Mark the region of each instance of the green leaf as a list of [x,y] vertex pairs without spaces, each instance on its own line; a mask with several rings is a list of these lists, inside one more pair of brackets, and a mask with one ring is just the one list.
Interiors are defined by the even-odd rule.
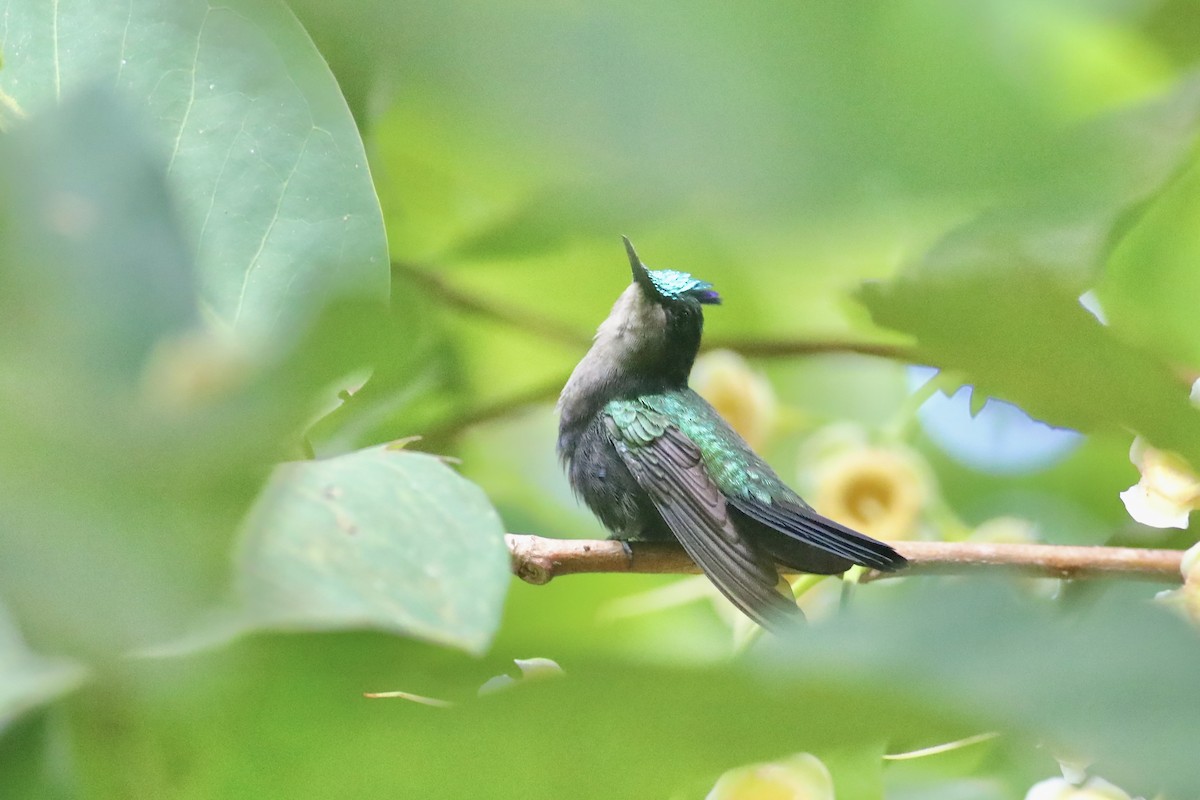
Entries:
[[186,237],[178,227],[164,176],[164,162],[136,123],[137,115],[107,91],[88,91],[26,122],[0,139],[0,431],[0,591],[23,627],[62,652],[111,654],[174,634],[196,609],[219,594],[230,539],[285,431],[298,423],[297,401],[278,389],[255,386],[238,351],[197,329],[193,266]]
[[0,87],[30,115],[62,102],[89,84],[108,84],[149,119],[197,265],[196,277],[201,303],[211,321],[244,342],[286,341],[333,297],[346,294],[386,297],[387,253],[381,216],[357,130],[326,64],[285,4],[271,0],[246,0],[215,6],[203,0],[160,0],[127,4],[90,0],[65,3],[30,3],[15,0],[0,3],[0,48],[7,56]]
[[[1040,180],[1048,173],[1089,177],[1099,166],[1096,152],[1071,150],[1061,138],[1065,88],[1112,97],[1115,85],[1127,86],[1124,96],[1145,94],[1155,83],[1112,37],[1081,38],[1092,16],[1073,9],[1050,14],[1039,3],[872,2],[850,6],[771,4],[749,18],[723,3],[704,3],[702,12],[683,16],[626,1],[566,13],[558,7],[468,3],[469,12],[435,4],[416,11],[406,6],[373,2],[348,9],[314,0],[300,0],[296,8],[352,83],[365,73],[403,76],[402,110],[422,128],[442,129],[410,156],[417,182],[433,184],[410,199],[414,206],[445,201],[447,215],[429,221],[444,228],[455,205],[473,215],[513,189],[545,177],[543,188],[572,175],[620,189],[604,202],[612,209],[653,206],[655,196],[682,199],[714,221],[796,220],[796,213],[823,214],[868,196],[864,185],[908,192],[976,191]],[[458,156],[490,188],[466,203],[456,180],[427,181],[436,170],[454,171]],[[1114,65],[1106,75],[1081,66],[1084,57]],[[495,155],[522,165],[504,177]],[[1011,58],[1037,69],[1013,71]],[[998,27],[1006,32],[1001,44],[988,34]]]
[[[142,662],[144,691],[99,687],[71,698],[84,734],[80,747],[81,779],[101,797],[123,797],[133,785],[150,797],[166,794],[166,781],[174,781],[175,796],[202,798],[222,794],[222,787],[235,786],[246,796],[324,797],[349,792],[358,797],[634,798],[667,796],[672,788],[694,785],[700,798],[725,769],[803,751],[876,744],[881,730],[926,740],[972,732],[922,699],[903,695],[881,685],[850,684],[837,674],[811,675],[805,683],[765,684],[738,668],[683,669],[562,654],[565,677],[531,682],[479,698],[476,690],[487,676],[512,667],[500,653],[484,663],[442,650],[377,636],[344,634],[336,636],[254,637],[199,659]],[[398,700],[362,700],[361,693],[394,688],[457,701],[453,709],[434,708]],[[169,753],[191,768],[176,777],[158,768]],[[308,754],[309,758],[237,758],[245,752]]]
[[971,418],[976,418],[983,410],[989,399],[987,394],[972,388],[970,396],[970,401],[969,410]]
[[1097,292],[1110,323],[1126,332],[1148,350],[1173,361],[1195,367],[1200,365],[1200,326],[1196,326],[1196,299],[1200,295],[1200,160],[1194,156],[1182,172],[1143,212],[1113,250]]
[[498,625],[503,598],[510,580],[509,558],[499,517],[482,492],[433,457],[383,446],[324,460],[282,465],[249,518],[238,558],[238,591],[252,625],[314,630],[370,627],[406,634],[476,652],[484,651]]
[[98,2],[32,4],[0,2],[0,42],[6,57],[0,93],[14,102],[15,121],[0,147],[0,375],[0,590],[23,626],[64,651],[102,657],[174,638],[198,610],[216,599],[227,584],[228,549],[233,533],[273,463],[286,454],[285,442],[313,414],[314,397],[368,355],[387,281],[387,260],[380,216],[357,133],[324,63],[290,13],[278,2],[249,2],[232,6],[161,2],[120,7]]
[[1154,590],[1130,585],[1116,586],[1068,616],[1059,604],[1019,597],[1014,586],[977,580],[970,583],[929,582],[914,587],[907,595],[869,598],[872,607],[810,630],[776,665],[777,672],[800,681],[822,674],[854,675],[866,685],[889,685],[898,696],[927,697],[936,708],[974,718],[979,726],[973,733],[992,730],[1041,738],[1093,760],[1093,771],[1144,797],[1160,791],[1185,796],[1200,780],[1200,765],[1191,757],[1194,725],[1200,706],[1192,680],[1200,660],[1200,642],[1194,629],[1168,610],[1149,601]]
[[888,283],[866,285],[859,294],[877,323],[916,336],[917,361],[962,372],[982,393],[1015,403],[1046,423],[1087,432],[1133,430],[1160,447],[1178,451],[1194,463],[1200,463],[1200,415],[1189,403],[1187,386],[1161,361],[1121,339],[1115,331],[1102,325],[1079,305],[1075,292],[1052,271],[997,261],[989,269],[929,270]]
[[[141,680],[119,687],[94,685],[70,699],[82,733],[78,746],[86,785],[108,788],[96,796],[128,796],[128,786],[142,786],[147,796],[160,796],[167,780],[181,797],[209,797],[234,784],[249,795],[326,796],[347,792],[373,798],[381,784],[393,795],[467,797],[648,797],[691,785],[700,797],[725,769],[808,750],[827,760],[841,791],[877,792],[880,742],[891,752],[913,750],[993,730],[1026,772],[1045,778],[1057,768],[1050,754],[1033,746],[1045,741],[1095,759],[1094,771],[1145,797],[1176,788],[1183,797],[1200,778],[1192,752],[1197,704],[1193,681],[1200,650],[1194,631],[1162,609],[1149,606],[1147,588],[1112,596],[1065,619],[1057,603],[1016,597],[1015,587],[976,587],[929,577],[924,585],[873,585],[856,594],[852,612],[829,618],[786,647],[768,639],[738,663],[695,669],[607,659],[576,645],[550,654],[565,667],[565,676],[477,699],[476,690],[485,677],[510,667],[511,654],[497,653],[483,662],[387,636],[252,637],[229,649],[186,660],[158,660],[136,664]],[[393,700],[359,700],[360,693],[396,689],[457,701],[451,710]],[[239,759],[234,755],[257,748],[266,753],[304,753],[308,758]],[[189,766],[181,775],[165,774],[161,766],[170,755]],[[883,765],[883,785],[900,764]],[[999,795],[1018,796],[1033,780]],[[867,774],[848,775],[857,760]],[[396,770],[397,753],[404,753],[404,770]],[[986,775],[987,763],[965,772]]]

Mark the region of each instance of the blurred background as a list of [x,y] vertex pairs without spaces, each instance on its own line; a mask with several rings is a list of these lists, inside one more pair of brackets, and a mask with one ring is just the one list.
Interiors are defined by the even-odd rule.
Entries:
[[[815,630],[799,650],[758,639],[701,578],[588,575],[532,587],[509,577],[500,532],[601,539],[606,533],[571,494],[555,455],[557,393],[630,276],[620,237],[628,235],[649,267],[687,270],[718,288],[693,383],[817,509],[882,538],[1188,548],[1200,435],[1188,389],[1200,372],[1196,135],[1200,127],[1200,7],[1184,0],[898,0],[850,3],[325,2],[154,3],[119,13],[96,1],[51,11],[13,0],[0,17],[0,170],[6,189],[0,288],[0,501],[0,592],[12,623],[0,628],[0,724],[0,795],[18,797],[490,796],[703,797],[727,769],[775,761],[779,770],[729,777],[714,797],[1016,798],[1062,773],[1039,797],[1176,796],[1200,776],[1185,756],[1196,645],[1185,627],[1148,602],[1165,586],[915,579],[845,589],[834,579],[796,585]],[[529,657],[553,659],[567,677],[477,701],[477,687]],[[315,521],[326,514],[374,548],[344,562]],[[1144,474],[1167,451],[1178,488],[1166,502]],[[1135,484],[1170,508],[1151,520],[1121,498]],[[389,690],[455,703],[454,709],[361,695]],[[396,459],[370,447],[418,436]]]

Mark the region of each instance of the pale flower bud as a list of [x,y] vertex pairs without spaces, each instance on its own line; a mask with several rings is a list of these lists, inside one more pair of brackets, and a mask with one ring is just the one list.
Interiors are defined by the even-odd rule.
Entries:
[[723,774],[706,797],[706,800],[834,800],[835,796],[832,778],[827,768],[818,758],[808,753],[802,753],[777,762],[751,765],[734,769]]
[[774,427],[777,413],[777,402],[773,389],[764,376],[752,369],[742,356],[729,350],[716,350],[700,356],[696,361],[689,380],[692,388],[713,406],[730,425],[753,449],[758,450],[765,444]]
[[1200,481],[1185,460],[1175,454],[1153,448],[1137,436],[1131,447],[1130,458],[1141,474],[1139,482],[1119,495],[1131,517],[1142,524],[1158,528],[1187,528],[1189,511],[1200,506]]
[[1157,597],[1183,613],[1194,623],[1200,624],[1200,542],[1187,550],[1182,557],[1181,566],[1181,571],[1184,581],[1183,586],[1179,589],[1160,593]]

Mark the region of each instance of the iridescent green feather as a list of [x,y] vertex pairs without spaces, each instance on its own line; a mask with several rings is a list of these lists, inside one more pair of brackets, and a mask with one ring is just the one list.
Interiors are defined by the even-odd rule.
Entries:
[[612,420],[622,443],[633,448],[648,446],[669,427],[676,427],[696,444],[710,476],[723,493],[753,498],[769,505],[775,497],[803,505],[803,503],[728,425],[708,403],[688,388],[629,400],[614,400],[606,405],[605,412]]

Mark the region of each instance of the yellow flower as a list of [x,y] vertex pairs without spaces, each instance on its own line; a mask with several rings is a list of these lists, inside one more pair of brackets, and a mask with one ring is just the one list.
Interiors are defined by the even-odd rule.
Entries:
[[918,519],[928,495],[926,469],[919,455],[907,448],[871,446],[844,452],[815,467],[815,483],[814,506],[821,513],[852,528],[874,537],[887,540],[900,540],[912,537],[916,531]]
[[763,446],[774,428],[777,412],[777,402],[773,389],[764,376],[752,369],[742,356],[727,350],[716,350],[703,355],[695,362],[690,379],[690,386],[709,402],[731,426],[756,451]]
[[1185,460],[1175,454],[1153,448],[1138,436],[1131,445],[1130,458],[1141,474],[1139,482],[1119,495],[1131,517],[1142,524],[1158,528],[1187,528],[1189,511],[1200,507],[1200,481]]
[[734,769],[723,774],[705,800],[835,800],[832,778],[827,768],[818,758],[808,753],[802,753],[777,762],[751,765]]

